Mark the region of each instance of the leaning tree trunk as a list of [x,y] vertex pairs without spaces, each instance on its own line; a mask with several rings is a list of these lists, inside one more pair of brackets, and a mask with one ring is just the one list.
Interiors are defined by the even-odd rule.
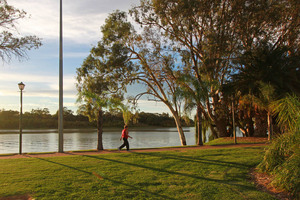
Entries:
[[98,139],[97,150],[103,150],[103,142],[102,138],[103,128],[103,112],[101,108],[98,110],[97,119],[97,131]]
[[197,106],[197,115],[196,113],[197,119],[197,132],[198,136],[197,137],[197,145],[201,146],[202,144],[203,146],[202,133],[202,114],[201,110],[199,106]]
[[175,121],[176,125],[180,138],[181,144],[182,146],[186,146],[186,140],[182,127],[180,119],[178,115],[175,111],[171,110]]

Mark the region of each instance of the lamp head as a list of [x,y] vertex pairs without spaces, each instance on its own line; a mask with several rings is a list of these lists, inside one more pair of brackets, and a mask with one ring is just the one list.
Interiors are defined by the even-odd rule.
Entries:
[[25,86],[26,85],[22,82],[18,83],[19,88],[21,91],[24,90]]

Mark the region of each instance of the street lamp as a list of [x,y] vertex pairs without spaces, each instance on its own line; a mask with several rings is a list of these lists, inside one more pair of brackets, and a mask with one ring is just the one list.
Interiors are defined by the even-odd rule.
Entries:
[[62,0],[60,0],[60,22],[59,47],[59,106],[58,125],[59,138],[58,141],[58,150],[61,154],[63,151],[63,29],[62,10]]
[[19,126],[19,154],[22,154],[22,96],[23,92],[22,91],[24,90],[25,86],[26,85],[22,82],[21,81],[18,85],[20,90],[20,111]]

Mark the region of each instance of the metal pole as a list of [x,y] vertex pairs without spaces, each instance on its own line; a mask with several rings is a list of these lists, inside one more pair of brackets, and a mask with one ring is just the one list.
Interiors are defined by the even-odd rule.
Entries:
[[19,126],[19,154],[22,154],[22,90],[20,90],[20,111]]
[[233,130],[234,144],[237,144],[236,133],[235,121],[234,110],[234,99],[232,96],[232,116]]
[[60,30],[59,49],[59,111],[58,122],[59,140],[58,139],[59,152],[63,152],[63,35],[62,16],[62,0],[60,0]]

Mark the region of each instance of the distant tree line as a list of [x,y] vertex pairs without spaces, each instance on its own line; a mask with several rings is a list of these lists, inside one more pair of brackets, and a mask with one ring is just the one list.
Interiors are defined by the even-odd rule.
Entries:
[[[58,126],[58,113],[50,114],[48,107],[42,109],[33,109],[29,112],[23,113],[22,125],[24,129],[41,129],[45,128],[50,129],[56,129]],[[174,127],[176,126],[173,118],[166,113],[159,114],[157,113],[149,113],[141,112],[136,114],[129,123],[130,126],[149,126],[170,127]],[[90,122],[88,117],[80,114],[74,114],[73,111],[66,108],[64,108],[64,128],[68,129],[75,128],[96,128],[97,126],[95,121]],[[2,109],[0,112],[0,129],[19,129],[19,112],[12,110],[6,110]],[[123,117],[123,113],[118,111],[112,112],[104,112],[103,117],[103,121],[104,127],[123,127],[124,123]],[[189,125],[184,120],[182,124]]]

